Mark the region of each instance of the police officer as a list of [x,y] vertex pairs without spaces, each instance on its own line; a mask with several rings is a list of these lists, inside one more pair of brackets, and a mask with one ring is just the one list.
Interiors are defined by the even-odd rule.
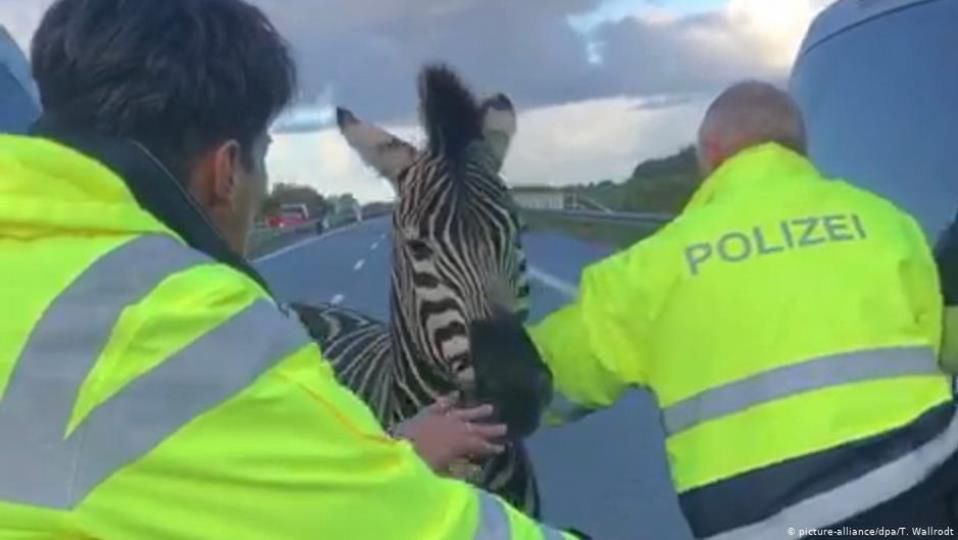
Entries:
[[267,126],[292,97],[295,75],[286,46],[261,12],[240,0],[58,0],[45,15],[32,43],[33,70],[45,111],[31,136],[0,136],[0,256],[2,323],[0,335],[0,538],[195,539],[453,539],[562,538],[567,536],[531,520],[497,498],[458,481],[437,477],[414,448],[438,470],[464,454],[490,452],[486,438],[503,432],[470,423],[490,413],[487,409],[456,412],[441,403],[399,430],[409,443],[385,435],[366,406],[340,384],[300,324],[281,314],[263,281],[242,256],[247,234],[266,189]]
[[937,367],[942,305],[933,258],[917,222],[890,203],[840,180],[826,178],[807,160],[804,124],[792,99],[771,85],[750,80],[728,88],[710,106],[699,131],[698,152],[705,179],[682,213],[653,236],[584,270],[577,299],[530,330],[553,374],[558,395],[551,411],[553,423],[568,421],[613,404],[628,386],[649,387],[659,403],[671,475],[684,514],[697,538],[786,538],[811,529],[840,525],[931,526],[943,530],[952,523],[943,493],[953,485],[943,475],[958,446],[958,423],[947,377]]

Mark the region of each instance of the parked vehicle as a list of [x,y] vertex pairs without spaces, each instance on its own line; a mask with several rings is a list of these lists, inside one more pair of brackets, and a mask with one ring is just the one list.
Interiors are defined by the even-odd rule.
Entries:
[[4,27],[0,24],[0,133],[22,134],[27,132],[30,124],[36,120],[40,114],[40,105],[35,85],[30,75],[30,70],[27,57]]
[[826,173],[855,182],[894,201],[920,221],[931,243],[935,243],[948,223],[954,218],[958,204],[958,178],[952,153],[958,130],[958,74],[953,56],[958,46],[958,0],[890,0],[880,1],[840,0],[819,15],[806,36],[791,76],[790,89],[803,111],[807,123],[811,157]]

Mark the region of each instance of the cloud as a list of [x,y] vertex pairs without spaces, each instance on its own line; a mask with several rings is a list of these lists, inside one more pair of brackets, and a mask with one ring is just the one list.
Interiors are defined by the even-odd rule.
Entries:
[[[416,0],[412,2],[385,0],[381,2],[334,2],[351,5],[343,15],[326,2],[283,2],[284,8],[273,13],[274,20],[291,42],[298,54],[305,94],[309,97],[331,89],[334,102],[354,109],[372,119],[399,119],[411,117],[415,104],[415,77],[424,62],[434,61],[450,62],[480,93],[507,92],[521,108],[585,99],[597,93],[596,82],[583,37],[568,24],[569,15],[596,8],[600,0],[551,0],[547,2],[516,2],[508,0]],[[263,1],[264,6],[278,5],[280,0]],[[329,17],[305,15],[309,13],[329,13]]]
[[31,37],[47,8],[52,4],[52,0],[0,0],[0,24],[6,28],[23,51],[28,52]]
[[[274,180],[308,181],[326,193],[353,191],[363,200],[389,198],[392,190],[357,158],[330,126],[332,104],[346,106],[368,120],[386,122],[412,135],[416,107],[415,76],[424,61],[449,61],[479,93],[508,92],[520,112],[519,132],[506,164],[506,175],[515,183],[563,183],[625,177],[641,159],[667,154],[690,142],[707,101],[728,82],[751,76],[782,82],[810,20],[831,0],[698,0],[694,10],[677,0],[645,1],[609,0],[253,0],[267,12],[294,47],[309,107],[289,114],[297,128],[320,129],[313,133],[279,133],[269,161]],[[0,0],[0,20],[24,47],[50,0]],[[585,15],[589,24],[573,24]]]
[[[337,129],[324,129],[319,131],[300,133],[273,133],[274,141],[267,155],[267,164],[271,181],[311,185],[323,194],[340,194],[349,192],[362,202],[392,200],[394,193],[388,182],[363,163],[358,156],[347,144]],[[384,128],[414,144],[421,144],[423,135],[417,127],[387,125]]]
[[697,92],[713,92],[737,80],[745,78],[761,78],[781,83],[786,77],[803,35],[814,16],[827,4],[829,0],[730,0],[718,10],[688,15],[679,15],[665,5],[642,8],[632,15],[596,26],[590,34],[602,60],[604,88],[614,94],[639,95]]
[[[509,2],[502,0],[442,2],[417,1],[418,6],[391,20],[380,11],[374,21],[362,23],[362,7],[356,7],[345,30],[322,34],[314,28],[303,33],[290,29],[291,40],[312,52],[303,69],[308,88],[320,91],[332,86],[335,101],[367,112],[371,118],[397,118],[409,113],[415,100],[413,79],[422,63],[436,58],[450,62],[483,92],[502,91],[509,93],[520,107],[530,108],[607,97],[712,91],[741,77],[759,77],[783,80],[810,20],[831,0],[730,0],[716,10],[686,15],[664,2],[652,5],[637,1],[635,14],[604,24],[599,23],[586,32],[577,31],[570,18],[595,11],[602,1]],[[442,3],[450,6],[442,11],[435,6]]]
[[644,98],[639,99],[632,107],[636,110],[646,110],[665,109],[684,105],[707,98],[706,94],[700,93],[690,93],[688,94],[668,94],[654,95]]
[[[708,103],[703,97],[686,96],[683,102],[670,107],[647,107],[644,100],[624,98],[608,98],[534,109],[520,113],[517,134],[502,171],[512,185],[544,184],[561,185],[607,179],[621,180],[629,176],[637,163],[645,159],[669,154],[694,141],[694,128]],[[391,187],[360,161],[335,129],[326,129],[315,133],[293,134],[277,134],[268,158],[272,181],[292,181],[309,184],[324,193],[351,191],[363,202],[393,198]],[[419,147],[424,136],[418,127],[393,125],[385,128]]]
[[[504,0],[409,0],[355,1],[345,12],[325,17],[305,17],[303,5],[283,0],[283,9],[276,8],[281,0],[260,0],[298,51],[306,96],[324,94],[334,104],[347,106],[374,120],[409,121],[415,108],[415,77],[423,62],[438,60],[450,62],[479,93],[507,92],[521,110],[587,100],[625,96],[641,97],[712,92],[740,78],[759,77],[782,83],[809,22],[830,0],[730,0],[710,11],[681,11],[674,2],[632,2],[633,12],[624,11],[622,0],[559,0],[547,2],[511,2]],[[314,13],[325,13],[331,1],[320,1]],[[615,9],[595,9],[604,5]]]
[[[760,77],[782,82],[808,24],[825,0],[778,0],[776,10],[767,8],[765,0],[731,0],[717,10],[688,14],[676,12],[665,1],[593,27],[585,34],[556,32],[554,38],[570,47],[565,66],[548,58],[549,46],[526,51],[509,35],[512,22],[521,19],[518,13],[509,21],[496,4],[482,12],[471,2],[460,2],[440,17],[468,17],[471,22],[452,35],[455,24],[426,32],[419,40],[432,43],[448,57],[458,58],[454,65],[483,91],[491,91],[489,81],[498,82],[498,88],[511,93],[520,108],[519,130],[503,171],[513,184],[563,184],[625,178],[639,161],[668,154],[694,141],[694,132],[709,100],[725,85],[742,77]],[[369,56],[350,56],[357,50],[342,46],[339,60],[356,59],[351,64],[338,67],[355,74],[347,93],[343,82],[331,75],[323,83],[333,87],[333,101],[343,102],[367,118],[396,118],[399,124],[409,126],[415,106],[413,77],[418,66],[407,53],[416,47],[383,30],[365,43]],[[361,199],[391,196],[391,190],[354,156],[332,129],[299,137],[304,148],[326,148],[322,152],[344,151],[351,155],[336,168],[315,162],[299,166],[293,152],[276,158],[285,168],[301,170],[300,178],[328,191],[327,185],[351,186]],[[542,10],[535,19],[552,28],[569,28],[567,21],[548,16]],[[391,54],[397,61],[383,72],[376,69],[376,54]],[[581,54],[591,40],[603,62],[596,64]],[[477,39],[496,23],[503,40]],[[460,49],[439,46],[453,37],[470,44]],[[525,41],[536,35],[535,25],[526,24]],[[475,43],[486,45],[471,57],[467,54]]]
[[627,178],[640,161],[673,153],[694,140],[694,130],[708,102],[700,97],[688,96],[684,104],[667,107],[645,107],[642,100],[627,98],[606,98],[537,109],[520,115],[519,129],[505,167],[505,174],[513,184],[542,184],[561,185],[607,179],[621,180]]
[[813,18],[835,0],[791,0],[772,2],[765,0],[731,0],[723,10],[723,14],[728,24],[748,39],[756,46],[755,53],[769,66],[780,71],[789,70],[799,50],[802,40]]
[[[713,11],[688,12],[675,1],[559,0],[521,2],[504,0],[252,0],[269,15],[294,48],[302,76],[304,99],[346,106],[371,119],[401,121],[412,118],[415,107],[415,76],[424,62],[442,60],[454,65],[479,93],[507,92],[521,109],[564,104],[589,99],[711,91],[735,79],[748,76],[783,78],[809,20],[830,0],[729,0]],[[0,21],[8,26],[20,45],[24,47],[50,0],[0,0]],[[584,26],[575,20],[589,20]]]

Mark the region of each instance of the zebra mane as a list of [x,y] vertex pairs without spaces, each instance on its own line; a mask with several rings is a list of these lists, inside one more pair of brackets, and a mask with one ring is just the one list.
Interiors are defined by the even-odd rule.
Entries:
[[434,155],[456,160],[460,160],[470,143],[482,137],[482,112],[477,100],[454,71],[442,64],[426,66],[420,74],[419,97],[423,120],[423,127],[427,133],[430,152]]

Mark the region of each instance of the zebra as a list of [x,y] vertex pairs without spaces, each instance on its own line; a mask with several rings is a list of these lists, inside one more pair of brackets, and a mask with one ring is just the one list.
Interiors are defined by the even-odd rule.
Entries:
[[[341,134],[366,164],[390,181],[398,197],[392,214],[390,318],[388,324],[342,306],[292,304],[331,364],[339,379],[365,401],[381,423],[388,428],[415,415],[442,395],[458,390],[468,404],[475,403],[477,370],[471,361],[471,330],[478,321],[494,321],[519,330],[528,313],[530,291],[526,259],[520,236],[521,222],[515,205],[499,173],[516,129],[516,114],[511,100],[501,92],[479,102],[451,68],[438,64],[424,66],[418,78],[420,120],[429,140],[422,152],[375,125],[362,121],[347,109],[337,108],[337,121]],[[500,496],[535,518],[540,516],[540,500],[532,464],[521,440],[509,439],[504,453],[476,464],[465,479]],[[524,362],[523,354],[512,347],[508,351],[509,361]]]

